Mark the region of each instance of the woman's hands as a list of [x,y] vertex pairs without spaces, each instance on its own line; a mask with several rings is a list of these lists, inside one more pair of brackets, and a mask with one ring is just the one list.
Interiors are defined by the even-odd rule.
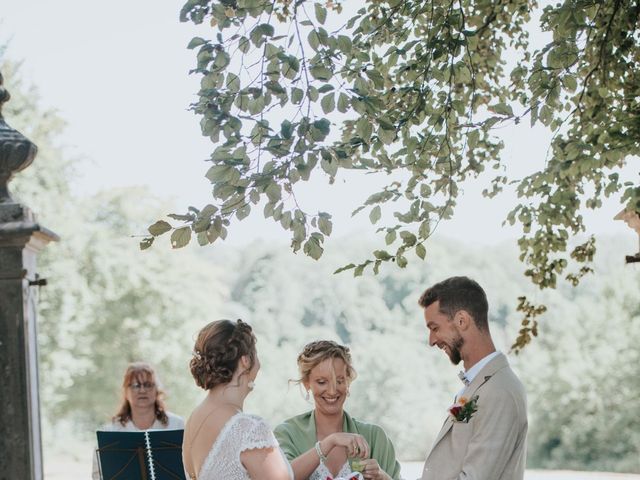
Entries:
[[346,454],[348,458],[359,458],[358,462],[361,467],[360,471],[366,480],[391,480],[391,477],[381,468],[376,459],[369,458],[370,454],[370,448],[365,438],[358,434],[339,432],[328,436],[320,442],[320,446],[324,455],[328,455],[331,450],[336,447],[342,447],[346,449]]
[[328,436],[320,442],[320,446],[324,455],[328,455],[329,451],[336,447],[342,447],[346,449],[347,458],[356,458],[367,459],[370,453],[370,449],[368,444],[364,437],[358,434],[339,432]]
[[364,478],[368,480],[391,480],[391,478],[385,471],[381,469],[376,459],[367,459],[369,458],[358,461],[362,467],[361,472]]

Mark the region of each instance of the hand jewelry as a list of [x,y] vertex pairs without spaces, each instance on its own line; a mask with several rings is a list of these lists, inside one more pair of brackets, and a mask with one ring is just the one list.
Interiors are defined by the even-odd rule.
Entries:
[[315,449],[317,454],[319,458],[321,463],[323,464],[326,462],[327,458],[323,453],[321,449],[320,442],[321,441],[317,441],[315,445]]

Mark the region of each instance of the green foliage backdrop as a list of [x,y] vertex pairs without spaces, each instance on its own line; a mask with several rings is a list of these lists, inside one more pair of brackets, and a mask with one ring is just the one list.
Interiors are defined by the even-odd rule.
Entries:
[[[377,272],[385,261],[406,267],[410,250],[423,260],[430,245],[425,243],[440,221],[451,218],[464,185],[487,172],[485,196],[494,197],[511,184],[520,198],[505,220],[523,228],[518,244],[526,275],[537,288],[554,288],[562,277],[575,286],[590,270],[596,244],[594,237],[584,236],[583,209],[596,209],[612,194],[627,211],[640,213],[640,188],[637,175],[625,179],[623,166],[637,161],[640,150],[640,55],[638,31],[640,8],[633,0],[599,1],[566,0],[548,5],[530,0],[363,0],[359,2],[274,0],[188,0],[182,8],[180,20],[212,26],[189,43],[198,58],[193,72],[201,77],[201,87],[192,110],[201,117],[202,134],[213,141],[212,165],[205,175],[213,185],[213,203],[173,217],[174,224],[162,220],[151,226],[140,247],[148,248],[158,236],[170,231],[174,249],[188,244],[193,235],[202,246],[225,238],[234,221],[243,219],[258,209],[291,233],[291,247],[317,259],[323,254],[325,238],[332,233],[331,213],[306,211],[295,196],[312,176],[326,175],[331,183],[346,169],[389,176],[388,184],[380,191],[373,191],[358,211],[365,209],[384,238],[364,262],[360,253],[340,268],[360,276],[367,267]],[[553,134],[547,157],[520,179],[501,156],[500,127],[511,123],[542,126]],[[521,297],[519,308],[526,315],[514,345],[519,349],[538,333],[536,317],[546,309]],[[530,30],[543,33],[546,42],[539,46],[528,38]],[[384,211],[393,211],[393,219],[381,221]]]
[[[500,348],[506,349],[518,329],[514,295],[531,288],[520,274],[516,247],[503,245],[480,249],[440,239],[431,244],[429,265],[413,263],[403,270],[389,269],[375,276],[367,272],[359,278],[332,275],[335,267],[373,247],[352,238],[336,239],[336,247],[318,262],[260,242],[240,250],[154,249],[139,253],[130,235],[140,230],[148,215],[162,212],[161,202],[136,189],[115,190],[81,198],[69,189],[78,160],[67,157],[56,139],[62,125],[56,113],[40,109],[36,92],[25,89],[16,73],[3,67],[13,99],[4,110],[8,122],[23,131],[41,147],[34,165],[18,176],[12,187],[17,196],[36,210],[44,224],[62,235],[61,243],[47,247],[40,260],[40,271],[50,282],[41,292],[40,340],[42,397],[48,455],[66,447],[60,443],[61,430],[85,442],[86,450],[74,452],[89,459],[93,430],[116,411],[121,374],[128,360],[145,359],[155,364],[165,384],[171,410],[186,416],[201,396],[186,370],[195,332],[210,319],[243,317],[256,328],[263,367],[255,395],[249,397],[247,409],[265,416],[272,424],[310,407],[290,379],[296,379],[295,357],[306,341],[329,337],[350,344],[359,375],[346,406],[353,415],[385,426],[403,460],[421,460],[437,432],[453,395],[458,391],[457,371],[438,350],[428,348],[417,297],[427,285],[453,274],[469,274],[485,286],[490,298],[492,331]],[[640,289],[639,270],[620,265],[619,251],[633,246],[633,238],[602,238],[603,247],[595,259],[596,276],[586,279],[578,290],[566,286],[534,296],[552,307],[540,327],[546,334],[541,341],[511,359],[528,388],[530,416],[530,467],[598,469],[639,472],[640,426],[634,413],[640,409],[640,385],[637,374],[640,315],[637,293]]]

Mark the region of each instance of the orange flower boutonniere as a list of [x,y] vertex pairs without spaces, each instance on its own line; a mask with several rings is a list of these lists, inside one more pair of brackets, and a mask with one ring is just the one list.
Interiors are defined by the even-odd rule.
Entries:
[[479,397],[480,396],[476,395],[468,399],[464,397],[460,397],[448,410],[454,421],[457,422],[468,423],[477,410],[477,402]]

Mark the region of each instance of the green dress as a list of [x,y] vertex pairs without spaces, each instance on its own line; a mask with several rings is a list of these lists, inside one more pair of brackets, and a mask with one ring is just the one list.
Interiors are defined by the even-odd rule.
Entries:
[[[376,425],[362,422],[352,418],[345,410],[343,424],[343,432],[359,434],[365,438],[370,447],[370,457],[376,459],[381,468],[395,480],[400,480],[400,465],[395,456],[395,450],[392,443],[382,428]],[[314,411],[313,410],[286,420],[275,428],[274,433],[284,453],[290,462],[313,447],[317,440]]]

